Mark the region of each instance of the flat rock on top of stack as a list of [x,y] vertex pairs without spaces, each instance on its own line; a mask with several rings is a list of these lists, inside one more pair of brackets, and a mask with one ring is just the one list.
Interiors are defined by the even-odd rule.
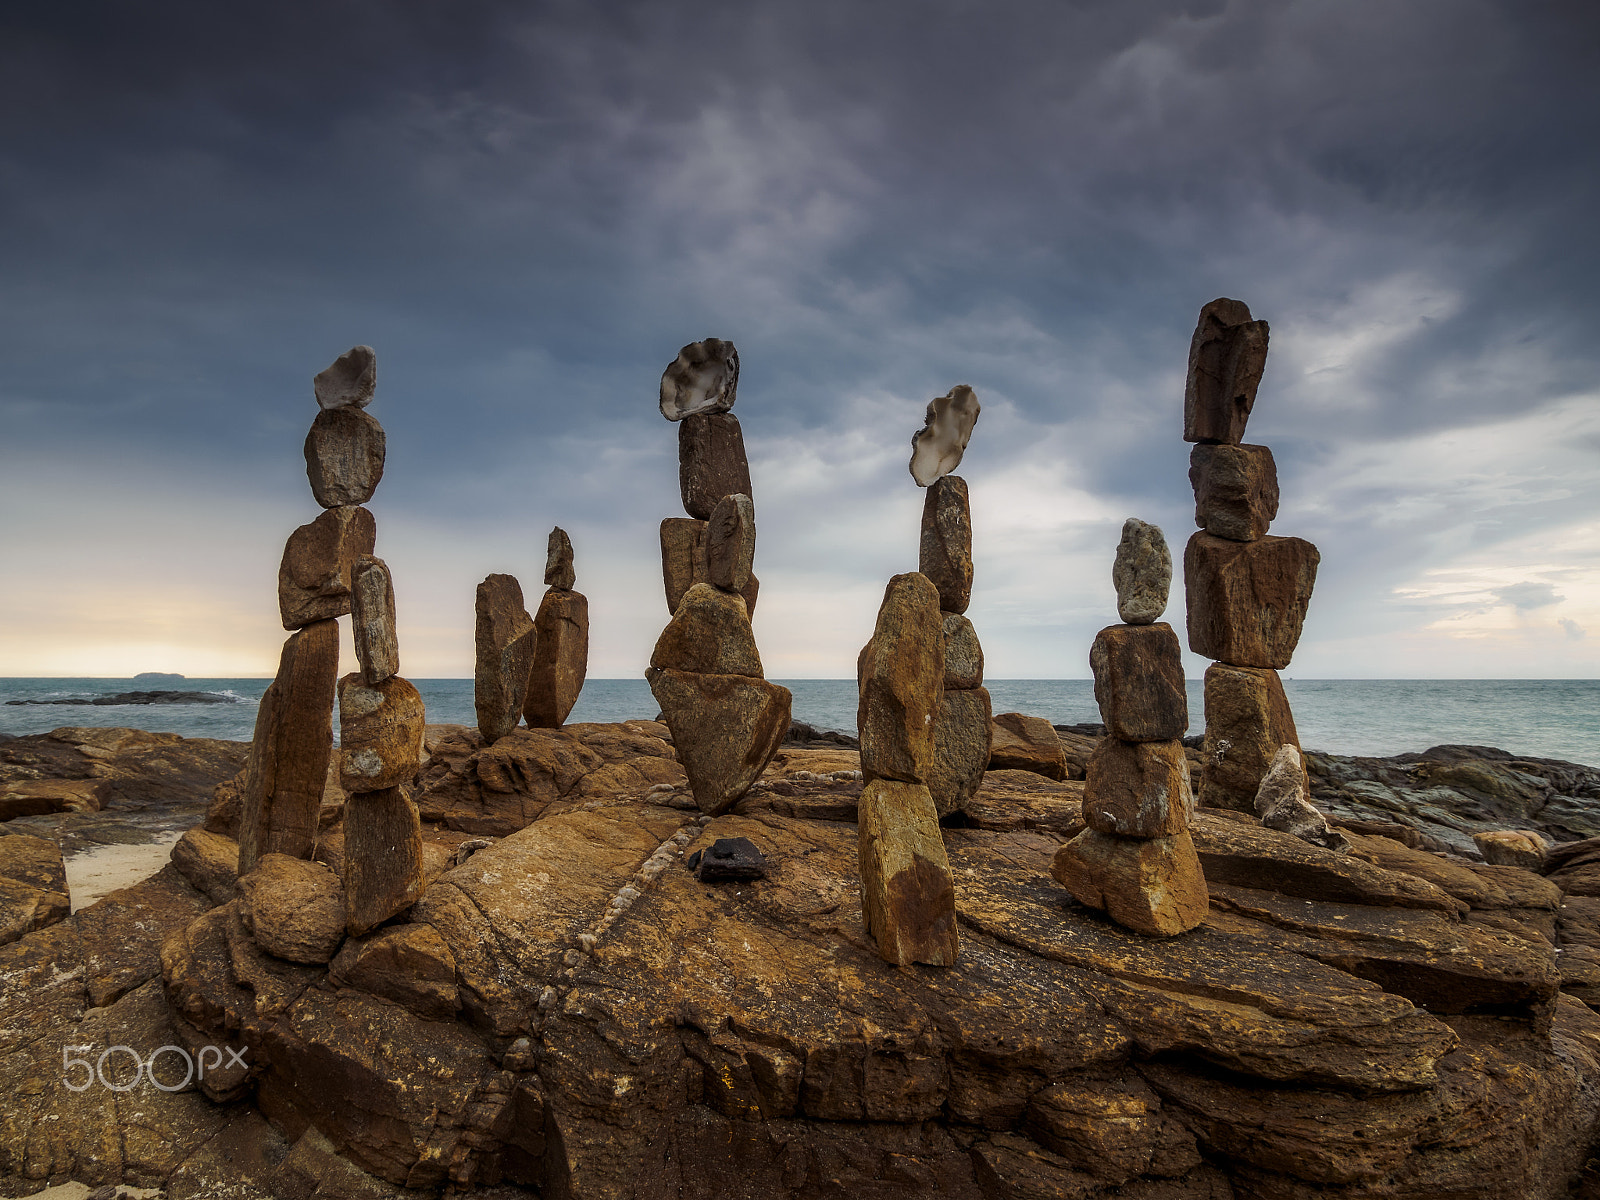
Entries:
[[946,394],[929,402],[923,428],[913,435],[909,470],[918,485],[927,487],[959,466],[981,410],[976,394],[970,386],[959,383]]
[[365,408],[371,401],[375,392],[376,376],[376,354],[370,346],[358,345],[345,353],[313,378],[314,393],[320,409],[328,410],[345,407]]
[[660,391],[660,410],[665,419],[677,422],[692,414],[726,412],[735,404],[739,373],[739,358],[733,343],[714,337],[684,346],[663,374]]

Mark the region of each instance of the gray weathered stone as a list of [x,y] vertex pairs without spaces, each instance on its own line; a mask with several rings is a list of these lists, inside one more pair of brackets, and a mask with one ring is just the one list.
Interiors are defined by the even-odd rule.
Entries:
[[371,497],[382,477],[385,457],[385,435],[381,425],[371,416],[355,406],[322,410],[314,420],[304,445],[308,480],[316,500],[324,509],[363,504]]
[[753,504],[747,495],[735,494],[722,497],[708,519],[705,545],[707,582],[726,591],[741,592],[749,583],[755,550],[756,532]]
[[927,577],[938,591],[940,607],[943,611],[960,614],[965,612],[970,602],[973,578],[972,533],[968,489],[965,481],[958,476],[945,476],[929,484],[925,497],[919,537],[919,572]]
[[340,785],[349,793],[383,790],[410,780],[421,766],[426,720],[423,700],[413,683],[394,675],[376,685],[368,684],[358,672],[340,678],[338,690],[340,723]]
[[476,651],[474,700],[479,729],[485,739],[491,743],[506,735],[518,724],[526,696],[527,685],[536,647],[536,628],[532,617],[526,612],[520,585],[513,575],[491,574],[478,586],[476,594]]
[[367,555],[357,560],[352,572],[352,630],[356,656],[361,665],[363,678],[370,685],[376,686],[399,672],[400,667],[397,636],[394,592],[391,575],[383,560]]
[[1310,801],[1305,770],[1299,749],[1294,744],[1284,744],[1278,750],[1261,782],[1254,801],[1255,813],[1266,827],[1290,834],[1303,840],[1335,851],[1346,851],[1351,847],[1347,838],[1330,827],[1325,816]]
[[553,527],[547,542],[547,560],[544,575],[545,586],[566,590],[572,589],[575,585],[574,553],[570,539],[566,532],[559,527]]
[[909,465],[910,472],[919,486],[927,487],[959,466],[981,410],[976,394],[970,386],[963,384],[954,386],[945,396],[936,398],[927,405],[924,427],[912,436],[913,453]]
[[1135,518],[1125,520],[1113,567],[1113,583],[1116,590],[1118,613],[1123,622],[1133,625],[1149,625],[1158,620],[1167,606],[1172,575],[1172,559],[1161,529]]
[[753,495],[748,462],[738,418],[733,413],[697,413],[684,417],[679,426],[679,473],[681,498],[686,512],[693,518],[709,519],[717,503],[725,496],[736,494]]
[[946,690],[977,689],[983,682],[984,657],[981,644],[969,619],[955,612],[942,611],[944,646],[944,673],[943,686]]
[[374,396],[376,379],[376,358],[374,350],[370,346],[358,345],[339,357],[328,367],[313,377],[314,391],[320,410],[329,410],[344,407],[366,408]]
[[1266,321],[1253,321],[1244,302],[1222,298],[1203,306],[1191,344],[1184,404],[1184,441],[1234,444],[1241,443],[1266,362],[1269,330]]
[[669,421],[679,421],[692,414],[726,412],[735,404],[739,370],[739,359],[734,344],[714,337],[684,346],[663,374],[660,391],[660,411]]

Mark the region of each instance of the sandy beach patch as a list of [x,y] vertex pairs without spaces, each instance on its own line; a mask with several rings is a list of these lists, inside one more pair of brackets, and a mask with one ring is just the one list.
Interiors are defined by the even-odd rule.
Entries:
[[181,830],[159,835],[154,841],[130,845],[119,844],[100,846],[65,858],[64,863],[72,908],[75,913],[115,890],[133,885],[153,875],[170,861],[171,849],[182,836]]

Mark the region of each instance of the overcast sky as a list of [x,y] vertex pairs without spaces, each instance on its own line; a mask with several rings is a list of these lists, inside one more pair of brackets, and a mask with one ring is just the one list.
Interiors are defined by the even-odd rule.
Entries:
[[[300,448],[315,408],[310,377],[355,343],[375,346],[389,466],[371,507],[398,592],[403,672],[416,678],[471,675],[473,588],[488,571],[515,573],[536,606],[549,527],[569,530],[592,614],[591,676],[637,676],[665,620],[656,527],[677,514],[676,429],[656,411],[660,372],[683,343],[713,335],[736,342],[759,531],[757,631],[769,677],[849,677],[890,574],[915,568],[921,496],[905,466],[926,401],[965,381],[984,405],[967,457],[977,565],[972,609],[992,678],[1085,676],[1094,631],[1117,620],[1109,570],[1124,517],[1161,524],[1177,558],[1194,525],[1180,410],[1188,342],[1202,304],[1229,295],[1271,323],[1271,353],[1248,436],[1276,454],[1284,503],[1272,531],[1315,541],[1323,562],[1294,677],[1600,676],[1600,8],[1535,0],[1099,0],[1022,2],[246,3],[206,3],[6,4],[0,31],[0,675],[270,675],[282,641],[274,584],[284,538],[315,515]],[[1167,617],[1182,628],[1181,585]]]

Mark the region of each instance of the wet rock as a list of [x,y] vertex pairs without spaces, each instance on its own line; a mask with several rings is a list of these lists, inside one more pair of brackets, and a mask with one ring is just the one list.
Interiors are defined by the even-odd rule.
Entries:
[[286,961],[308,964],[326,963],[334,956],[345,936],[344,904],[339,878],[323,864],[275,854],[263,855],[254,870],[238,877],[238,916],[262,950]]
[[1147,625],[1114,625],[1101,630],[1091,648],[1090,663],[1093,672],[1095,697],[1109,735],[1128,741],[1163,741],[1181,738],[1189,725],[1180,645],[1169,624],[1159,622]]
[[332,718],[339,651],[338,622],[326,619],[304,627],[285,641],[276,678],[260,700],[241,803],[239,873],[249,873],[261,855],[275,853],[306,859],[312,854],[332,753]]
[[969,606],[973,579],[972,534],[968,489],[965,480],[955,476],[946,476],[928,484],[920,528],[919,572],[927,577],[938,591],[940,609],[948,613],[963,614]]
[[960,689],[946,688],[941,696],[934,724],[933,750],[927,782],[937,815],[942,818],[962,808],[979,790],[991,761],[992,716],[991,699],[987,690],[981,687]]
[[347,406],[321,411],[314,420],[304,445],[308,480],[317,503],[327,509],[364,504],[370,499],[382,477],[385,457],[385,435],[380,423],[359,408]]
[[1538,833],[1526,830],[1497,830],[1473,834],[1473,839],[1487,863],[1519,867],[1534,871],[1542,871],[1548,847],[1545,839]]
[[1277,672],[1268,669],[1212,664],[1204,675],[1205,740],[1201,751],[1205,767],[1197,799],[1201,806],[1253,813],[1256,793],[1272,762],[1283,745],[1299,746],[1292,713]]
[[690,518],[666,518],[661,522],[660,533],[664,585],[669,613],[675,613],[684,596],[693,585],[707,582],[705,552],[707,521]]
[[701,811],[713,814],[724,812],[746,794],[776,752],[789,726],[792,697],[789,690],[758,678],[740,675],[697,673],[653,667],[645,674],[672,734],[673,744]]
[[1055,856],[1050,873],[1082,904],[1104,911],[1118,924],[1149,937],[1169,937],[1192,929],[1205,919],[1209,904],[1205,877],[1188,832],[1157,838],[1125,838],[1088,828],[1061,847]]
[[1026,770],[1057,780],[1065,780],[1069,774],[1063,749],[1054,729],[1046,719],[1018,713],[1002,713],[993,717],[991,732],[991,748],[987,770]]
[[587,673],[589,619],[587,598],[580,593],[552,588],[544,596],[534,620],[536,636],[523,713],[529,727],[558,728],[565,723],[583,688]]
[[358,559],[352,571],[352,629],[355,652],[366,683],[375,687],[396,674],[400,669],[396,623],[395,598],[391,575],[384,560],[368,556]]
[[395,1002],[425,1020],[448,1020],[459,1008],[455,960],[448,946],[432,926],[424,924],[405,924],[384,929],[366,938],[350,938],[330,964],[330,981],[338,986],[353,988]]
[[391,676],[379,685],[368,685],[361,674],[353,673],[339,680],[338,690],[340,727],[340,784],[348,793],[374,791],[393,787],[414,777],[421,764],[426,720],[424,702],[415,686],[399,676]]
[[959,466],[981,410],[976,394],[970,386],[962,384],[954,387],[944,396],[930,401],[926,411],[924,426],[912,438],[912,455],[909,469],[918,486],[927,487]]
[[747,458],[738,417],[728,412],[690,414],[679,423],[679,473],[681,497],[685,510],[692,518],[709,520],[718,502],[730,495],[753,496]]
[[569,536],[559,527],[553,527],[547,541],[547,558],[544,575],[545,586],[570,591],[575,585],[574,551]]
[[1255,541],[1265,536],[1278,511],[1279,489],[1274,459],[1268,447],[1255,445],[1196,445],[1191,453],[1189,476],[1195,497],[1195,524],[1211,535],[1237,541]]
[[364,508],[347,506],[329,509],[314,521],[298,528],[288,538],[278,573],[278,594],[281,619],[285,629],[297,629],[316,621],[339,617],[352,612],[353,573],[359,560],[373,552],[376,530],[373,515]]
[[1230,665],[1280,669],[1287,666],[1298,642],[1321,558],[1315,546],[1301,539],[1267,536],[1252,542],[1233,541],[1198,532],[1189,539],[1184,561],[1189,648],[1195,653]]
[[719,838],[706,850],[697,853],[696,876],[703,882],[744,881],[765,878],[767,874],[767,864],[759,849],[747,837]]
[[954,885],[931,796],[925,785],[873,778],[862,792],[858,812],[859,856],[863,921],[884,960],[903,967],[914,963],[953,966],[959,954]]
[[1244,302],[1222,298],[1203,306],[1191,344],[1184,402],[1184,440],[1189,442],[1234,444],[1241,443],[1266,362],[1269,330],[1266,321],[1253,321]]
[[1133,517],[1124,522],[1112,574],[1121,621],[1131,625],[1149,625],[1158,620],[1167,607],[1172,573],[1171,556],[1161,530]]
[[1082,814],[1090,828],[1108,834],[1144,838],[1173,836],[1187,828],[1194,806],[1187,760],[1179,743],[1173,741],[1132,743],[1108,736],[1100,740],[1087,763]]
[[421,831],[417,809],[399,788],[352,794],[346,804],[344,826],[343,899],[345,925],[351,935],[360,936],[411,906],[426,888]]
[[693,414],[725,413],[735,404],[739,371],[739,359],[734,344],[714,337],[684,346],[663,374],[660,391],[660,412],[670,421],[680,421]]
[[346,407],[365,408],[374,397],[376,378],[376,354],[370,346],[358,345],[337,358],[330,366],[313,377],[314,393],[320,409],[328,410]]
[[857,724],[860,740],[862,769],[868,779],[879,777],[911,782],[926,781],[933,753],[934,720],[943,686],[943,625],[938,593],[931,581],[917,572],[895,575],[889,582],[877,618],[874,634],[858,661],[859,698]]
[[954,612],[942,611],[945,669],[943,685],[946,690],[974,689],[982,685],[984,657],[981,644],[971,623],[966,617]]
[[185,832],[173,849],[171,857],[172,864],[191,886],[205,895],[215,904],[223,904],[233,899],[238,876],[238,844],[232,837],[197,828]]
[[1279,748],[1262,780],[1254,802],[1254,809],[1265,827],[1287,833],[1315,845],[1342,852],[1350,848],[1348,839],[1330,827],[1326,818],[1310,801],[1305,768],[1298,748],[1292,744],[1284,744]]
[[756,533],[753,504],[747,495],[735,494],[722,497],[717,503],[708,521],[705,535],[706,581],[714,586],[730,592],[742,592],[749,583],[755,547]]
[[476,603],[474,701],[479,731],[491,743],[506,735],[518,724],[526,697],[527,684],[536,648],[536,628],[525,608],[521,588],[514,576],[493,573],[477,586]]
[[700,673],[739,675],[761,678],[764,674],[759,652],[742,598],[706,584],[697,584],[688,590],[671,620],[658,638],[650,662],[651,668]]

